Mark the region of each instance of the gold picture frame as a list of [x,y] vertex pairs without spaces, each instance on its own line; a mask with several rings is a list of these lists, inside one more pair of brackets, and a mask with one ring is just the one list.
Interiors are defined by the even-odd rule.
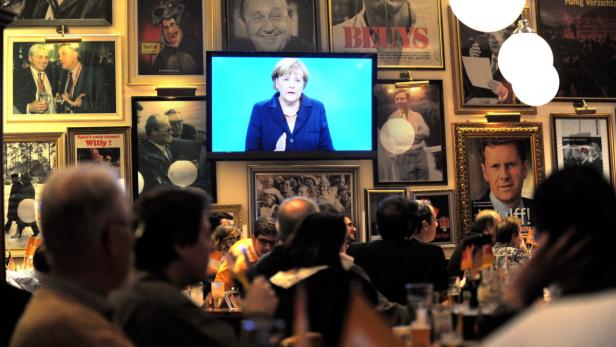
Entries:
[[[523,223],[523,231],[528,230],[527,226],[531,228],[534,224],[531,218],[532,200],[534,189],[545,177],[545,171],[542,123],[526,122],[519,123],[453,123],[456,181],[458,192],[457,196],[460,219],[460,237],[469,232],[474,216],[478,210],[485,208],[499,208],[491,206],[492,202],[491,188],[496,189],[495,199],[499,199],[503,205],[507,205],[506,199],[517,202],[517,206],[508,210],[507,214],[512,214],[521,219]],[[493,146],[499,148],[506,146],[513,145],[512,149],[516,149],[521,162],[523,166],[513,173],[508,172],[504,178],[485,172],[481,151],[482,145],[488,147]],[[500,160],[503,157],[496,157],[499,161],[490,161],[486,168],[493,167],[495,170],[507,166],[511,166],[511,159]],[[495,178],[504,180],[508,183],[502,189],[495,183]],[[503,189],[510,195],[503,198],[500,195]]]
[[211,204],[208,208],[209,215],[216,213],[229,213],[233,218],[233,225],[237,225],[241,230],[243,226],[243,221],[241,217],[241,212],[242,204]]

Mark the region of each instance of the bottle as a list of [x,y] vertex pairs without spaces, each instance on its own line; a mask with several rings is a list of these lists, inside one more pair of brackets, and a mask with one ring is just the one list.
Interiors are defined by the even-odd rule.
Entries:
[[470,270],[467,270],[465,277],[465,283],[461,290],[461,296],[464,300],[468,299],[468,303],[470,308],[477,308],[479,304],[477,295],[478,283],[481,281],[473,279],[470,273]]
[[414,322],[410,326],[412,345],[415,347],[430,347],[431,343],[430,339],[431,329],[430,322],[428,316],[428,312],[426,308],[418,308],[416,311],[416,318]]

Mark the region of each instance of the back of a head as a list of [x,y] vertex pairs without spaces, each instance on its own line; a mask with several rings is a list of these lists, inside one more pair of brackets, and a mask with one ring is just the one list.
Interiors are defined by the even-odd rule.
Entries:
[[392,197],[384,200],[380,203],[376,213],[376,220],[379,233],[384,240],[401,240],[411,235],[413,227],[413,221],[416,217],[417,209],[417,204],[412,204],[406,199],[399,197]]
[[488,233],[489,229],[494,226],[499,222],[500,218],[497,211],[486,209],[479,212],[475,217],[475,219],[471,227],[471,232],[478,233]]
[[310,199],[303,197],[293,197],[284,200],[280,206],[277,217],[278,229],[278,236],[280,241],[284,243],[286,241],[293,231],[306,216],[319,211],[319,209],[315,202]]
[[54,174],[48,180],[42,193],[41,206],[41,226],[46,246],[46,254],[52,268],[77,266],[81,259],[88,257],[95,244],[99,241],[103,231],[110,222],[117,222],[129,208],[127,200],[121,191],[116,179],[115,174],[110,168],[104,166],[91,164],[82,164]]
[[497,242],[505,244],[509,244],[512,240],[512,237],[516,235],[520,232],[520,227],[521,223],[519,219],[515,217],[511,216],[504,219],[497,224],[495,235],[496,239],[496,243]]
[[160,273],[178,256],[175,250],[175,245],[190,245],[195,244],[205,218],[209,200],[204,191],[189,188],[183,189],[171,187],[162,187],[147,192],[140,196],[135,206],[137,221],[137,238],[135,244],[136,265],[138,269],[154,273]]
[[311,214],[304,219],[293,234],[288,240],[285,246],[294,262],[295,266],[336,265],[340,265],[340,258],[339,254],[343,243],[346,232],[346,228],[341,214],[336,214],[319,212]]
[[257,238],[262,235],[265,236],[272,236],[276,237],[277,233],[275,225],[275,220],[272,218],[262,216],[264,217],[259,217],[255,223],[253,230],[253,237]]

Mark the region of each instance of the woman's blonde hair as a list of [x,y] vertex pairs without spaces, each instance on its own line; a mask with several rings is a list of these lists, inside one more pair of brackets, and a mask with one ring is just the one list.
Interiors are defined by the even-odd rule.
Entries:
[[302,75],[304,83],[304,87],[307,84],[309,77],[308,69],[304,63],[298,59],[294,58],[283,58],[277,62],[272,72],[271,76],[273,84],[274,89],[276,90],[275,81],[278,77],[290,74],[299,71]]

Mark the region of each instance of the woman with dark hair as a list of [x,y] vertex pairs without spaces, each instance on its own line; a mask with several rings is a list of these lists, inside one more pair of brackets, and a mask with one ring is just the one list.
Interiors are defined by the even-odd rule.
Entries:
[[291,270],[279,272],[270,278],[278,295],[280,302],[276,317],[285,319],[287,323],[287,332],[292,333],[294,304],[299,285],[306,289],[307,299],[307,308],[310,330],[320,333],[328,346],[338,346],[340,335],[344,325],[348,302],[350,298],[352,284],[358,284],[362,292],[372,303],[376,303],[376,292],[364,279],[346,270],[341,261],[340,252],[343,245],[346,230],[342,215],[329,213],[316,213],[306,217],[285,245],[285,250],[292,264]]
[[496,243],[493,245],[492,250],[495,257],[495,268],[507,268],[507,270],[517,270],[519,266],[529,260],[530,257],[521,233],[521,222],[518,218],[511,216],[503,220],[497,225],[495,234],[496,238]]

